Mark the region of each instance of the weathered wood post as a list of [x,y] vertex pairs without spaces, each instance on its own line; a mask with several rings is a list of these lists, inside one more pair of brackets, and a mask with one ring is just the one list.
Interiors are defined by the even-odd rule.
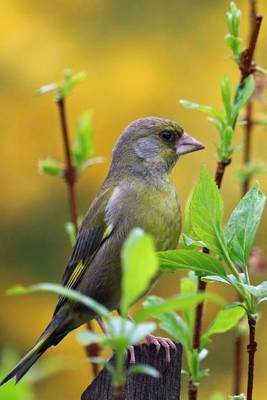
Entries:
[[[172,357],[170,365],[166,363],[165,351],[162,347],[157,354],[155,347],[150,345],[144,344],[135,346],[136,363],[140,363],[149,365],[157,369],[160,373],[160,378],[155,378],[142,374],[132,375],[127,380],[124,396],[124,400],[180,400],[180,387],[182,360],[182,346],[176,343],[177,353],[171,352]],[[112,400],[112,393],[111,378],[109,373],[105,367],[87,388],[81,396],[81,400]],[[129,360],[127,360],[126,368],[129,368]]]

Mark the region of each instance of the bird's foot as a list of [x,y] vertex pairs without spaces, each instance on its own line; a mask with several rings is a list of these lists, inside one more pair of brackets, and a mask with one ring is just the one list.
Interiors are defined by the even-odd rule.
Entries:
[[136,364],[135,351],[134,346],[130,346],[128,349],[129,355],[129,363],[132,365]]
[[165,353],[166,357],[165,359],[168,364],[171,362],[171,350],[173,350],[176,354],[177,349],[175,344],[171,339],[163,337],[156,337],[152,335],[148,335],[146,338],[147,344],[150,345],[154,345],[156,348],[157,353],[159,352],[161,347],[162,347],[165,349]]

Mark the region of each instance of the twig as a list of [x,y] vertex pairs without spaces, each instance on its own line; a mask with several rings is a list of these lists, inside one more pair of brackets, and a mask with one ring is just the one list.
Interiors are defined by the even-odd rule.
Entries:
[[68,129],[65,110],[65,101],[63,97],[58,97],[56,101],[59,110],[61,129],[64,147],[64,150],[66,162],[65,175],[64,175],[66,182],[69,194],[69,201],[71,217],[72,222],[75,227],[76,235],[78,232],[78,215],[76,195],[75,189],[76,177],[76,170],[74,165],[72,164],[70,147]]
[[243,359],[242,355],[243,345],[243,339],[242,334],[238,334],[236,337],[234,345],[234,375],[233,390],[233,394],[237,394],[236,395],[241,393],[241,388],[242,368],[242,363]]
[[[257,43],[259,33],[263,17],[257,13],[256,0],[250,0],[250,30],[248,43],[248,47],[241,54],[240,63],[239,67],[241,72],[241,76],[240,85],[244,81],[246,77],[255,72],[256,65],[253,59]],[[242,349],[244,346],[244,340],[241,333],[236,339],[234,345],[234,370],[233,393],[235,396],[241,393],[242,366],[243,362],[242,353]],[[246,165],[250,162],[251,156],[251,141],[253,126],[253,103],[251,98],[246,105],[245,118],[246,123],[244,127],[244,136],[243,159],[243,164]],[[250,184],[250,177],[247,176],[241,186],[241,196],[243,197],[248,191]],[[252,380],[251,394],[252,393],[253,379]]]
[[[65,107],[65,99],[61,96],[57,96],[56,101],[58,108],[59,112],[61,129],[66,163],[64,176],[68,190],[71,219],[75,229],[77,236],[78,230],[78,215],[77,200],[76,191],[75,185],[77,180],[77,176],[76,169],[72,162],[71,155],[69,136],[68,127],[66,116]],[[96,357],[100,354],[100,349],[98,344],[92,344],[85,347],[85,351],[88,358]],[[91,363],[94,377],[98,374],[99,368],[97,364]],[[91,331],[93,330],[92,325],[89,320],[87,323],[87,329]]]
[[[204,301],[203,303],[198,304],[196,308],[194,324],[193,343],[193,349],[199,349],[202,329],[202,325],[204,306]],[[220,190],[222,183],[226,167],[231,164],[231,159],[224,161],[219,160],[217,163],[214,180]],[[197,400],[198,393],[198,389],[193,383],[190,378],[188,386],[188,400]],[[207,283],[198,278],[198,292],[203,293],[207,290],[206,289]],[[202,250],[204,253],[209,254],[209,249],[204,247]]]
[[253,318],[248,318],[249,330],[249,343],[247,347],[248,356],[249,358],[248,367],[248,371],[247,392],[247,400],[251,400],[253,399],[252,395],[253,391],[254,371],[254,364],[255,354],[257,350],[257,344],[255,340],[256,322],[257,321]]

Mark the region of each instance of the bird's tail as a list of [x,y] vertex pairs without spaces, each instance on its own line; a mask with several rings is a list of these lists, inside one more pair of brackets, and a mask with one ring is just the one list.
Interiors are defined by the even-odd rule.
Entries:
[[52,320],[35,344],[29,351],[18,363],[8,375],[0,382],[0,386],[4,384],[10,380],[15,377],[17,383],[26,373],[31,367],[48,348],[52,346],[57,344],[68,332],[57,332],[58,324],[55,324],[55,320]]

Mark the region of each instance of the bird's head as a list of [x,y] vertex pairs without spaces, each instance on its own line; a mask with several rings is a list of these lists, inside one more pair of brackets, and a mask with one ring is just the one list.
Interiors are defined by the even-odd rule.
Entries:
[[204,146],[198,141],[189,135],[175,122],[166,119],[150,117],[139,119],[131,123],[123,132],[117,142],[113,150],[112,169],[123,168],[142,175],[158,174],[165,174],[169,172],[175,164],[180,156],[189,153],[199,150],[204,149]]

